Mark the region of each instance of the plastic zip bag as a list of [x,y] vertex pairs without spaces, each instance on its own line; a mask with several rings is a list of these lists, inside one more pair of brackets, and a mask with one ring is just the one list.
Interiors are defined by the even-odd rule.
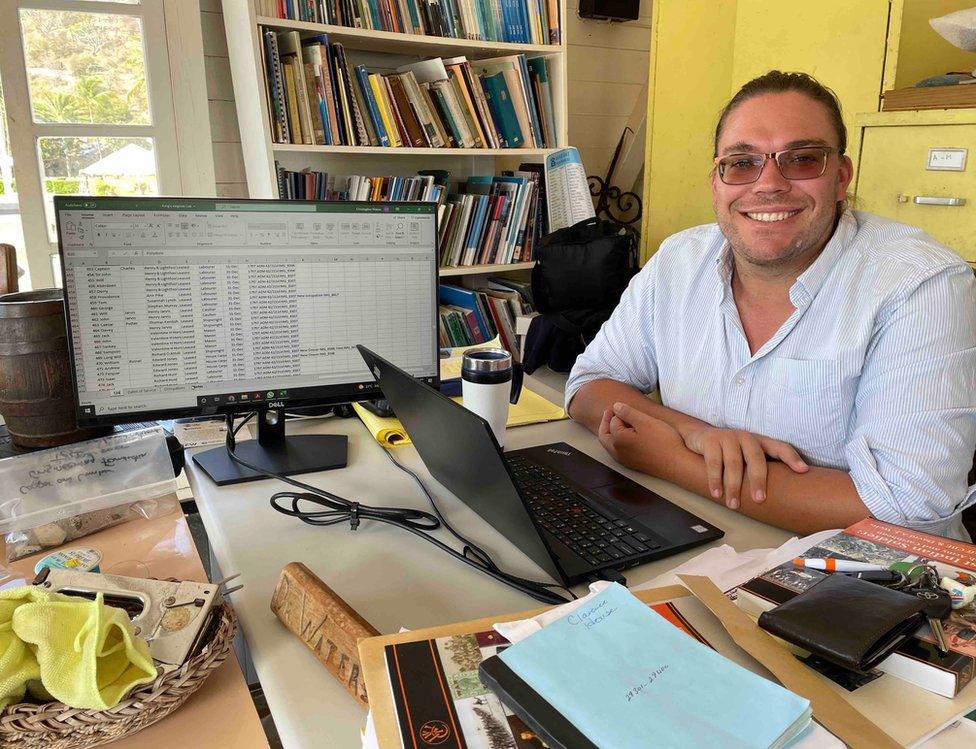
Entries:
[[121,433],[102,438],[0,460],[0,532],[6,532],[6,559],[10,561],[138,517],[151,518],[173,511],[175,502],[176,482],[163,430],[156,428]]

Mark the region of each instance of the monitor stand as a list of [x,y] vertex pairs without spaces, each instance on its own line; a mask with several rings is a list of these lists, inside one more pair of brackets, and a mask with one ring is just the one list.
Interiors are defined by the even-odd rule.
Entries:
[[[237,443],[234,452],[241,459],[271,473],[290,475],[341,468],[347,466],[348,438],[344,435],[285,435],[285,417],[283,409],[270,409],[258,411],[258,438]],[[228,454],[225,445],[193,455],[192,459],[218,486],[263,479],[265,475],[251,470],[233,461]]]

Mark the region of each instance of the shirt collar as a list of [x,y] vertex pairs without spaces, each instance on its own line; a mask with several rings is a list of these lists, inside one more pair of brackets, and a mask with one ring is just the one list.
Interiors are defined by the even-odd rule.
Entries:
[[[797,306],[804,302],[812,300],[839,258],[853,241],[858,229],[856,216],[847,208],[839,218],[838,223],[833,234],[823,250],[810,266],[799,276],[790,291],[791,301]],[[716,259],[716,271],[724,291],[730,292],[734,259],[729,241],[725,240]]]
[[839,218],[837,225],[829,241],[816,259],[804,272],[800,274],[790,292],[791,300],[796,304],[802,301],[808,301],[814,298],[829,274],[841,256],[852,243],[858,229],[857,221],[854,214],[847,208]]

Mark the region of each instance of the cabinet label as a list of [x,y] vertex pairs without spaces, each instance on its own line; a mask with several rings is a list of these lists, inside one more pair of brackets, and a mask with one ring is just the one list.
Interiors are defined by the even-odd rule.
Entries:
[[930,148],[928,151],[927,170],[956,171],[964,171],[966,163],[968,149],[960,148]]

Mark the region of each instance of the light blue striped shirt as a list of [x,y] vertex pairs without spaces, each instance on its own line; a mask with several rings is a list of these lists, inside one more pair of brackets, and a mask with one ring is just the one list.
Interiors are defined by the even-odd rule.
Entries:
[[958,514],[976,500],[976,489],[966,482],[976,444],[976,286],[972,270],[959,257],[920,230],[863,213],[847,211],[821,255],[799,277],[789,291],[795,310],[768,342],[751,355],[731,291],[732,254],[716,223],[697,227],[670,236],[630,284],[615,312],[575,364],[566,386],[567,405],[581,386],[598,378],[625,382],[646,393],[659,388],[664,405],[721,427],[741,429],[791,443],[810,464],[848,471],[868,511],[881,520],[968,540]]

